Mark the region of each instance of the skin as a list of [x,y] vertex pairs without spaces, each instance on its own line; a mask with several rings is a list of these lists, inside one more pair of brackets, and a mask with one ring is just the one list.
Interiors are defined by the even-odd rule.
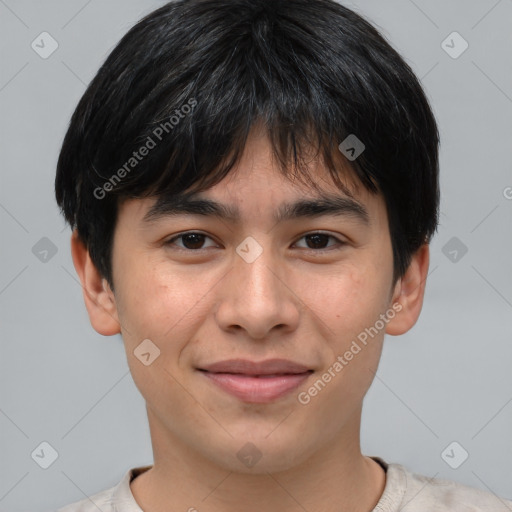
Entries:
[[[240,208],[242,218],[239,224],[211,217],[187,215],[162,219],[149,226],[141,221],[155,199],[130,199],[120,206],[113,244],[113,278],[115,294],[97,270],[75,232],[71,244],[74,264],[83,286],[85,303],[94,329],[107,337],[121,332],[132,377],[146,402],[154,455],[154,466],[131,482],[132,494],[145,512],[195,509],[201,512],[261,511],[368,512],[374,508],[384,490],[386,476],[379,464],[360,453],[361,404],[377,370],[385,334],[405,334],[416,322],[421,311],[429,262],[429,246],[424,244],[415,254],[404,277],[392,283],[392,250],[385,204],[382,195],[371,195],[352,181],[351,192],[370,212],[370,227],[351,217],[325,216],[309,219],[292,219],[276,225],[271,216],[282,202],[316,196],[315,190],[282,177],[271,157],[269,142],[262,132],[252,132],[240,162],[224,180],[200,195]],[[276,357],[294,360],[316,370],[303,385],[285,396],[267,404],[246,403],[215,387],[196,367],[235,357],[259,361]],[[360,333],[398,302],[402,310],[305,406],[297,401],[298,392],[306,391],[345,352]],[[263,253],[251,264],[243,260],[234,250],[249,235],[261,245]],[[146,367],[133,353],[143,339],[150,339],[160,350],[160,356]],[[251,469],[237,459],[237,452],[250,441],[263,456]],[[343,195],[318,161],[310,165],[324,191]],[[177,239],[172,246],[163,244],[178,234],[192,230],[208,235],[196,244]],[[320,230],[332,236],[314,244],[303,236]],[[336,239],[347,243],[338,247]]]

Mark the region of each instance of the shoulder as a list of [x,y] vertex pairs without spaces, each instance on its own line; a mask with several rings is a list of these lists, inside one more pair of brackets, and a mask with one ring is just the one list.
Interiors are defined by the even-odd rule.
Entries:
[[440,478],[431,478],[411,471],[399,464],[388,464],[388,474],[399,482],[401,504],[398,509],[402,512],[423,512],[427,511],[444,512],[512,512],[512,501],[506,499],[489,492],[474,488],[451,480]]
[[112,487],[112,488],[102,491],[82,500],[69,504],[57,510],[57,512],[98,512],[99,509],[103,512],[114,512],[112,496],[116,487]]
[[79,501],[67,505],[57,510],[57,512],[117,512],[122,509],[123,512],[142,512],[135,500],[130,489],[130,482],[137,476],[152,466],[140,466],[142,467],[133,468],[126,471],[120,482],[115,486],[97,493]]

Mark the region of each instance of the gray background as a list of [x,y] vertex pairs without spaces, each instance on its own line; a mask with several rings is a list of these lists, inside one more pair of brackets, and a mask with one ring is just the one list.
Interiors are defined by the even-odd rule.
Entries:
[[[512,135],[512,1],[363,0],[344,4],[367,16],[400,52],[422,80],[438,120],[441,136],[442,223],[432,245],[430,273],[423,312],[414,329],[400,337],[387,337],[379,370],[365,401],[362,432],[362,452],[402,464],[422,474],[453,479],[512,499],[512,199],[511,147]],[[164,2],[145,0],[85,0],[50,1],[0,0],[1,66],[0,89],[2,158],[0,199],[1,247],[0,286],[1,329],[0,406],[0,510],[44,512],[116,484],[128,468],[153,462],[144,404],[129,374],[120,336],[102,337],[90,326],[69,251],[70,232],[59,215],[52,193],[56,159],[71,114],[87,85],[115,43],[139,18]],[[48,31],[60,46],[48,59],[42,59],[30,46],[42,31]],[[32,459],[31,453],[45,440],[58,452],[58,459],[45,471]],[[458,469],[452,469],[440,455],[452,441],[457,441],[470,455]],[[440,43],[455,30],[469,43],[469,48],[456,59],[447,54]],[[31,249],[43,237],[49,238],[58,251],[42,262]],[[453,461],[460,457],[460,447],[450,454]],[[469,251],[462,256],[462,243]]]

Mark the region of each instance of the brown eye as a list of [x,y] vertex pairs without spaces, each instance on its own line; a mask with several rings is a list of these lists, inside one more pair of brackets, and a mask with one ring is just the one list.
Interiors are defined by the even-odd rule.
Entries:
[[[346,243],[333,236],[326,233],[317,232],[309,234],[303,236],[300,240],[306,240],[306,245],[305,249],[318,250],[335,248],[337,246],[342,246]],[[329,245],[328,244],[329,239],[333,239],[336,243]]]
[[324,248],[325,244],[327,244],[330,237],[328,235],[322,234],[315,234],[311,235],[308,235],[304,238],[309,241],[310,241],[313,247],[309,247],[315,249]]
[[189,249],[200,249],[204,242],[204,240],[205,236],[201,234],[193,233],[191,234],[182,235],[181,237],[183,241],[184,246]]
[[[206,239],[211,238],[206,235],[202,233],[191,232],[187,232],[176,236],[169,240],[165,242],[165,246],[175,246],[179,249],[192,251],[197,250],[204,249],[203,245]],[[176,240],[182,240],[182,245],[175,244]]]

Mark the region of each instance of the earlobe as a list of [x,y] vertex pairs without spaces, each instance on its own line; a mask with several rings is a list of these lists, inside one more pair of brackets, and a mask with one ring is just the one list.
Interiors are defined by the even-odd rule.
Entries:
[[101,275],[92,261],[89,252],[79,237],[75,228],[71,236],[71,250],[74,266],[81,282],[85,304],[88,312],[91,324],[98,333],[107,336],[115,335],[121,332],[118,317],[117,308],[114,295],[107,281]]
[[[401,335],[408,331],[414,326],[418,319],[422,308],[429,264],[429,244],[424,244],[416,251],[406,272],[396,284],[391,304],[400,304],[400,311],[388,322],[385,333],[392,335]],[[397,305],[393,309],[398,310]]]

